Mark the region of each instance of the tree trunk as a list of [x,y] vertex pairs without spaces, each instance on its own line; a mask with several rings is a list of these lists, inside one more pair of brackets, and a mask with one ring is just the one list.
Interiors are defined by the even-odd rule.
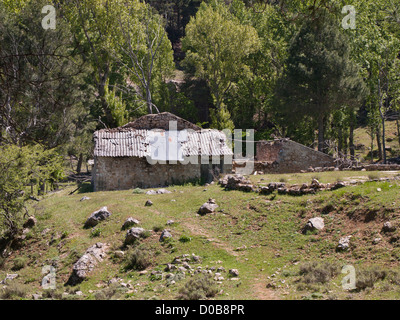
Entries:
[[350,158],[352,160],[356,159],[355,158],[355,154],[354,137],[354,124],[351,120],[350,125],[349,138],[349,142]]
[[379,128],[377,128],[376,131],[376,136],[378,151],[378,159],[379,161],[382,160],[382,149],[381,140],[381,136]]
[[324,134],[324,116],[320,116],[318,120],[318,151],[323,152],[325,153],[326,151],[325,147]]
[[397,131],[398,141],[400,147],[400,128],[399,119],[396,120]]
[[338,130],[338,156],[341,156],[343,148],[343,131],[342,127],[339,127]]
[[80,174],[81,172],[82,165],[83,159],[83,155],[81,152],[79,155],[77,166],[77,174]]

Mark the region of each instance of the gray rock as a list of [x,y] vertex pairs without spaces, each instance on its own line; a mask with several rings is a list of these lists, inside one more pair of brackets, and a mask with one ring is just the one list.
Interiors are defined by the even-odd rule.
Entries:
[[117,250],[119,251],[115,251],[114,253],[115,257],[119,258],[123,258],[125,254],[123,251]]
[[80,201],[90,200],[90,197],[85,196],[81,198]]
[[133,227],[127,231],[125,239],[125,244],[131,244],[135,242],[136,240],[140,238],[145,231],[143,228]]
[[175,223],[174,220],[168,220],[166,224],[169,225],[171,225]]
[[100,221],[104,220],[110,216],[111,216],[111,212],[109,212],[106,206],[92,213],[85,223],[84,227],[86,228],[90,228],[96,226]]
[[145,204],[145,206],[152,206],[153,204],[154,203],[150,200],[147,200]]
[[1,282],[0,280],[0,284],[8,284],[9,282],[9,281],[13,280],[18,277],[18,274],[7,274],[5,280],[4,278]]
[[339,241],[339,245],[338,243],[337,250],[340,251],[345,251],[349,250],[350,246],[350,238],[353,236],[344,236],[346,237],[342,237]]
[[140,224],[140,221],[131,217],[130,217],[123,223],[122,230],[125,230],[135,225]]
[[32,299],[35,300],[40,300],[42,297],[42,295],[40,294],[32,294]]
[[73,266],[72,274],[67,282],[68,285],[74,285],[78,284],[84,280],[92,270],[96,267],[98,263],[103,261],[105,258],[110,245],[98,242],[94,245],[88,248],[85,253]]
[[164,189],[159,189],[158,191],[157,189],[157,194],[168,194],[173,193],[171,191]]
[[234,277],[238,277],[239,275],[239,271],[236,269],[230,269],[229,272],[230,275]]
[[215,200],[210,198],[208,201],[201,206],[198,212],[200,214],[205,214],[214,212],[218,206],[215,201]]
[[165,241],[165,239],[170,238],[172,238],[172,234],[167,230],[165,230],[167,229],[163,230],[161,235],[159,239],[160,242]]
[[384,223],[382,228],[382,232],[388,233],[390,232],[394,232],[396,229],[396,227],[392,225],[393,224],[389,221]]
[[147,195],[153,195],[157,194],[157,191],[153,190],[150,190],[145,193]]
[[324,229],[324,219],[320,217],[316,217],[309,219],[307,223],[304,227],[303,229],[303,233],[306,233],[307,231],[322,230]]

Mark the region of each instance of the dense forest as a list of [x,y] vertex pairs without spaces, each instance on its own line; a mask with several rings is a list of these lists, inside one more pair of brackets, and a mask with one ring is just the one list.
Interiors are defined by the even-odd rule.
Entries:
[[372,150],[377,146],[380,160],[386,162],[385,141],[385,124],[388,114],[397,114],[400,88],[400,0],[355,0],[350,2],[338,0],[146,0],[1,0],[0,5],[0,168],[1,210],[12,228],[11,215],[22,208],[19,184],[43,185],[43,181],[55,181],[62,176],[62,159],[71,155],[78,159],[78,174],[84,162],[92,157],[92,134],[97,129],[121,126],[144,114],[169,111],[205,128],[254,129],[256,139],[270,139],[274,137],[287,137],[332,155],[351,159],[354,155],[354,130],[361,125],[368,129]]

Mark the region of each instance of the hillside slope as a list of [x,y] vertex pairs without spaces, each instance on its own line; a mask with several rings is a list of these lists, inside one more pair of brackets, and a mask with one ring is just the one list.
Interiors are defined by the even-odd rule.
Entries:
[[[252,192],[226,191],[217,184],[206,186],[173,186],[166,189],[172,192],[168,194],[147,195],[135,190],[67,195],[73,186],[48,195],[39,202],[32,203],[30,211],[38,220],[36,226],[28,232],[20,248],[12,251],[0,270],[0,281],[8,274],[18,274],[17,278],[7,282],[1,294],[1,298],[32,298],[35,293],[45,298],[66,299],[170,299],[194,297],[180,291],[190,280],[200,279],[206,273],[211,275],[212,299],[343,299],[377,299],[400,298],[400,240],[399,180],[392,180],[387,182],[368,181],[362,184],[300,197],[274,194],[265,196]],[[105,260],[99,263],[84,282],[74,287],[65,285],[72,271],[73,264],[83,255],[86,249],[97,242],[108,243],[111,248]],[[138,226],[151,231],[130,249],[123,246],[126,232],[120,228],[129,216],[141,221]],[[341,268],[346,265],[354,265],[359,280],[357,290],[347,291],[342,288]],[[92,229],[83,229],[88,215],[106,205],[112,215]],[[42,267],[52,265],[56,271],[56,290],[45,290],[41,287]],[[309,174],[299,175],[257,176],[251,178],[259,181],[310,180]],[[309,219],[316,216],[324,218],[325,226],[321,231],[303,234],[302,229]],[[198,208],[210,198],[215,199],[219,207],[213,214],[197,215]],[[189,266],[184,275],[177,270],[163,271],[177,257],[181,260],[187,259]],[[351,235],[350,250],[341,252],[336,249],[340,238]],[[163,229],[168,229],[172,235],[172,240],[160,243],[159,238]],[[390,220],[394,231],[382,232],[382,225]],[[319,180],[333,179],[332,173],[318,173]],[[136,269],[128,268],[127,255],[132,265],[132,257],[136,258]],[[230,275],[229,269],[238,269],[239,275]],[[368,172],[368,175],[385,176],[385,173]],[[153,206],[144,206],[148,198],[153,202]],[[175,220],[174,224],[166,225],[167,220]],[[366,172],[352,173],[362,177]],[[139,262],[143,262],[145,269],[141,270]],[[80,202],[83,196],[91,198]],[[193,254],[201,260],[192,260]],[[393,177],[398,173],[389,173]]]

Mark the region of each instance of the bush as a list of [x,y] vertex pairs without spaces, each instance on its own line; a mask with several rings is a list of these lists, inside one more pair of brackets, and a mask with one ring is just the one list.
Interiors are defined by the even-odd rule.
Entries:
[[4,288],[0,291],[0,297],[1,299],[8,300],[20,298],[24,298],[26,296],[28,289],[27,291],[27,286],[13,282],[11,284]]
[[102,229],[100,228],[92,228],[90,235],[91,238],[98,237],[101,235]]
[[18,257],[14,259],[12,268],[10,268],[14,271],[16,271],[20,270],[26,266],[27,260],[26,258],[22,257]]
[[147,267],[151,265],[151,257],[148,250],[147,250],[143,248],[136,248],[128,251],[124,260],[124,266],[125,270],[131,270],[129,269],[138,270],[143,270],[147,268]]
[[307,263],[300,266],[299,274],[303,276],[302,282],[307,283],[305,284],[321,283],[321,284],[329,282],[331,279],[339,274],[339,269],[337,265],[326,262],[320,265],[315,262]]
[[120,296],[121,287],[120,289],[118,283],[114,283],[109,286],[110,287],[105,288],[100,291],[96,292],[95,295],[94,294],[96,300],[105,300],[118,299]]
[[179,241],[183,243],[188,242],[192,241],[191,240],[191,238],[185,235],[184,235],[180,237],[179,240]]
[[218,289],[216,288],[211,276],[207,275],[203,275],[187,282],[183,288],[179,292],[178,299],[183,300],[202,300],[213,297],[218,293]]
[[155,225],[155,227],[154,225],[152,229],[154,232],[158,232],[163,230],[165,228],[163,226],[159,225]]
[[133,194],[142,194],[146,192],[142,189],[140,188],[137,188],[133,189]]
[[370,270],[366,270],[358,271],[356,274],[356,290],[359,291],[364,290],[368,288],[373,288],[375,283],[380,280],[384,280],[387,277],[388,273],[384,270],[372,269]]

